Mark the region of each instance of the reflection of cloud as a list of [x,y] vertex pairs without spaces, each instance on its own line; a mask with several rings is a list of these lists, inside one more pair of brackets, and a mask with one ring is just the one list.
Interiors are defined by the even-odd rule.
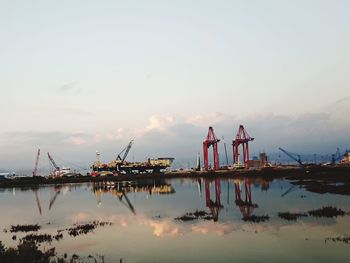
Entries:
[[154,220],[145,218],[140,221],[140,223],[149,226],[153,228],[153,235],[157,237],[163,237],[170,236],[174,237],[175,236],[179,236],[183,235],[183,231],[181,227],[177,225],[171,220],[167,219],[168,220]]
[[203,234],[205,235],[211,233],[221,236],[228,234],[240,228],[240,225],[233,223],[222,224],[220,223],[210,221],[206,221],[204,222],[200,222],[196,224],[191,227],[192,232],[199,234]]
[[78,213],[73,215],[72,218],[72,220],[74,224],[77,223],[84,222],[88,221],[91,217],[91,215],[87,213],[83,212],[78,212]]
[[65,251],[68,252],[72,252],[77,253],[82,252],[88,250],[90,250],[90,248],[95,246],[99,243],[97,242],[75,242],[77,243],[73,243],[73,245],[66,248]]
[[[242,228],[242,224],[235,222],[231,222],[223,224],[221,223],[210,221],[194,221],[193,224],[189,224],[176,221],[172,218],[158,219],[149,218],[144,215],[132,216],[134,215],[117,215],[119,214],[106,215],[96,214],[96,215],[79,212],[72,217],[73,223],[93,221],[95,220],[107,222],[111,222],[115,225],[122,227],[132,227],[135,225],[142,225],[151,228],[154,236],[159,238],[168,237],[177,237],[185,235],[187,233],[193,233],[203,235],[211,233],[220,236],[226,235],[238,229]],[[259,226],[255,227],[259,229]]]

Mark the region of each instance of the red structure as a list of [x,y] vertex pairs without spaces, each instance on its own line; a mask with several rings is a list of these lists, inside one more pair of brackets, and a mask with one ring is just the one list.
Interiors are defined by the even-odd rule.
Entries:
[[203,143],[204,164],[205,169],[208,171],[209,169],[208,152],[208,148],[211,146],[213,146],[213,154],[214,170],[218,170],[219,168],[218,148],[218,143],[220,140],[216,138],[212,127],[209,127],[208,134],[204,142]]
[[237,164],[238,162],[239,164],[239,146],[242,145],[243,151],[243,162],[247,170],[248,168],[249,170],[249,153],[248,142],[254,140],[254,138],[250,137],[243,125],[240,125],[239,128],[238,132],[237,132],[235,140],[234,139],[232,143],[233,147],[233,162]]
[[220,209],[224,208],[223,207],[221,204],[221,187],[220,180],[221,179],[217,178],[215,180],[215,202],[211,200],[210,185],[210,180],[206,179],[205,182],[206,205],[210,210],[215,222],[218,221],[218,220]]
[[39,148],[37,154],[36,158],[35,165],[33,173],[34,178],[36,175],[37,177],[38,166],[40,153],[40,149]]
[[251,188],[251,184],[249,179],[248,179],[244,181],[245,195],[244,201],[242,198],[242,190],[239,182],[235,182],[235,202],[236,204],[239,208],[242,214],[243,218],[247,218],[251,217],[255,207],[256,209],[258,206],[257,204],[253,204],[252,199]]

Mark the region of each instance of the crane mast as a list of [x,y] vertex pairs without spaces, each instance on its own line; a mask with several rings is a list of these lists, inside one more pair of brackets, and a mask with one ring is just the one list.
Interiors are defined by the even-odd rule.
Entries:
[[50,161],[56,170],[59,171],[60,169],[57,165],[54,160],[49,153],[49,151],[47,154]]
[[[294,154],[289,152],[285,150],[280,147],[279,146],[279,150],[280,150],[292,159],[299,163],[300,165],[304,165],[303,164],[301,160],[301,156],[299,154]],[[297,156],[297,158],[294,156],[295,155]]]
[[33,173],[33,177],[37,176],[38,166],[40,153],[40,149],[38,149],[36,160],[34,169]]
[[[118,154],[117,159],[120,160],[122,161],[120,162],[124,162],[132,146],[134,140],[131,140],[125,148]],[[124,151],[124,154],[122,158],[120,156]]]

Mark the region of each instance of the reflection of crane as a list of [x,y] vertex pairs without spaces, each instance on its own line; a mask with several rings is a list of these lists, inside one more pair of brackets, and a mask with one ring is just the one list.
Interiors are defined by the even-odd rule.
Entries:
[[[118,154],[117,159],[117,160],[121,160],[119,161],[124,162],[132,146],[133,142],[133,140],[131,140],[125,148]],[[124,152],[124,154],[122,158],[121,157],[120,155]]]
[[100,185],[96,184],[93,188],[93,192],[95,193],[97,200],[98,206],[99,208],[102,204],[101,195],[105,193],[110,193],[118,198],[120,202],[128,208],[132,213],[136,215],[135,209],[130,200],[123,189],[119,189],[119,183],[117,187],[114,186],[114,183],[111,187],[107,185]]
[[251,188],[251,184],[249,179],[248,179],[244,181],[245,187],[245,200],[243,201],[241,196],[242,190],[239,182],[235,182],[235,202],[236,204],[239,208],[243,216],[243,218],[248,218],[252,215],[254,208],[258,208],[257,204],[253,204],[252,201]]
[[296,185],[291,185],[293,186],[289,186],[291,187],[287,189],[281,196],[282,197],[283,197],[289,193],[293,190],[295,189]]
[[200,178],[198,179],[197,180],[198,191],[200,198],[202,195],[202,189],[201,178]]
[[[122,195],[120,196],[118,196],[120,202],[124,204],[135,216],[136,214],[136,213],[134,208],[126,194],[124,190],[121,191]],[[124,196],[124,199],[127,201],[125,202],[121,199],[123,199]]]
[[55,188],[55,194],[54,195],[50,201],[49,206],[49,210],[51,210],[51,208],[55,202],[56,200],[56,199],[61,192],[60,190],[56,190]]
[[40,153],[40,149],[38,149],[37,155],[35,163],[34,171],[33,172],[33,176],[37,176],[38,166]]
[[221,179],[217,178],[215,180],[215,198],[216,196],[215,202],[211,200],[210,193],[210,182],[207,178],[205,181],[205,185],[206,201],[206,205],[210,210],[212,214],[213,218],[214,221],[218,221],[219,213],[220,209],[224,208],[223,207],[221,204],[221,189],[220,180]]
[[39,197],[38,194],[38,192],[36,188],[34,191],[33,189],[36,199],[37,206],[40,214],[41,215],[42,214],[42,210]]
[[292,153],[285,150],[280,147],[278,149],[284,153],[292,159],[297,162],[302,166],[303,164],[301,160],[301,156],[298,154]]

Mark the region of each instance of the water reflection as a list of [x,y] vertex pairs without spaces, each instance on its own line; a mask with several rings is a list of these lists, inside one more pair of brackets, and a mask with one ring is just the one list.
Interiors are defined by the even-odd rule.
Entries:
[[136,181],[120,182],[111,182],[109,181],[93,183],[92,192],[96,195],[98,207],[101,207],[102,203],[102,195],[106,194],[110,194],[114,196],[126,207],[135,215],[136,215],[135,209],[128,196],[128,193],[136,193],[145,192],[149,195],[160,194],[174,194],[175,191],[171,184],[166,183],[164,180],[145,180],[147,181],[134,182]]
[[[86,223],[96,220],[114,223],[108,228],[102,228],[74,240],[67,236],[57,244],[58,251],[77,253],[103,252],[108,256],[121,255],[128,258],[127,262],[157,261],[166,262],[169,257],[176,259],[182,255],[186,255],[184,248],[190,247],[195,251],[203,251],[198,254],[199,262],[231,262],[235,254],[240,259],[248,254],[242,253],[252,247],[271,252],[286,251],[292,246],[307,247],[301,254],[315,256],[313,252],[318,245],[324,245],[324,238],[347,234],[350,227],[349,216],[322,219],[309,216],[301,218],[296,221],[289,221],[279,218],[278,212],[305,212],[327,205],[335,205],[350,212],[349,197],[311,193],[297,187],[288,191],[293,185],[287,181],[269,181],[258,178],[242,180],[198,178],[198,179],[147,180],[143,181],[107,182],[63,186],[59,187],[45,187],[23,191],[17,191],[13,196],[13,189],[1,190],[0,206],[8,212],[1,214],[1,226],[6,229],[12,224],[20,224],[37,223],[43,226],[43,232],[56,233],[56,229],[64,229],[76,223]],[[174,220],[175,218],[194,211],[204,211],[209,217],[204,216],[188,221]],[[241,219],[253,216],[255,214],[268,214],[271,220],[264,222],[246,222]],[[344,253],[345,249],[341,244],[327,245],[328,252],[335,251]],[[9,243],[12,242],[12,235],[8,232],[1,237]],[[132,243],[140,257],[132,258],[136,253],[129,248]],[[191,261],[187,258],[180,258],[181,263]],[[210,250],[214,242],[216,250]],[[114,245],[118,243],[118,255]],[[144,255],[156,255],[145,259]],[[212,260],[208,260],[211,254],[215,256]],[[248,262],[254,262],[254,258],[250,258]],[[300,195],[308,195],[304,199]]]
[[210,185],[211,183],[209,179],[205,179],[205,185],[206,201],[206,205],[210,210],[213,217],[214,222],[218,221],[219,214],[220,210],[224,207],[221,204],[221,185],[219,177],[214,180],[215,192],[215,200],[214,202],[211,198]]
[[253,203],[252,200],[251,184],[250,179],[247,179],[243,181],[244,187],[244,199],[242,199],[242,181],[237,180],[234,184],[235,194],[235,203],[241,212],[243,218],[249,218],[252,216],[254,209],[258,207],[258,205]]
[[50,211],[55,202],[58,196],[59,194],[60,196],[61,190],[61,186],[57,187],[53,187],[52,192],[51,190],[51,194],[53,191],[54,193],[50,200],[49,207],[49,209]]
[[[61,188],[62,190],[63,186],[53,186],[55,187],[51,187],[51,196],[49,202],[49,209],[50,211],[55,202],[57,198],[61,193]],[[39,215],[42,215],[42,208],[40,196],[38,192],[39,189],[37,188],[33,188],[32,191],[34,194],[35,198],[35,202],[38,209]]]
[[33,191],[35,195],[36,202],[40,216],[42,214],[42,210],[40,200],[38,193],[38,190],[37,189],[33,189]]
[[[258,204],[254,203],[252,197],[252,187],[250,179],[244,179],[242,180],[238,179],[233,181],[234,183],[234,190],[235,204],[241,213],[244,219],[249,218],[253,215],[254,209],[258,208]],[[208,179],[204,179],[205,191],[205,196],[206,198],[205,203],[207,208],[209,208],[215,222],[217,222],[219,218],[220,210],[224,208],[221,201],[221,185],[222,179],[216,178],[212,180]],[[269,181],[260,179],[253,182],[256,187],[261,187],[261,190],[267,192],[269,188]],[[227,184],[227,205],[229,205],[229,198],[231,194],[230,189],[230,182],[226,180]],[[201,192],[202,183],[200,178],[197,181],[199,191]]]

